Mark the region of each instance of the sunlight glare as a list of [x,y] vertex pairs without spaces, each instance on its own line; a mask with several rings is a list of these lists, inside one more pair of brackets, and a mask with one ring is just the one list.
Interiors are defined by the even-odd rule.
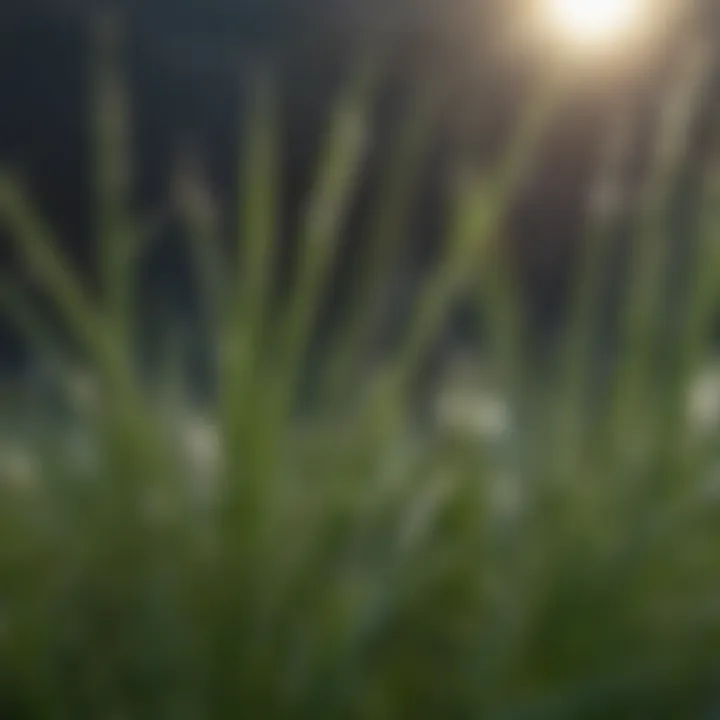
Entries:
[[575,44],[586,46],[594,46],[611,44],[624,39],[636,28],[640,20],[642,0],[549,0],[549,19],[567,38]]

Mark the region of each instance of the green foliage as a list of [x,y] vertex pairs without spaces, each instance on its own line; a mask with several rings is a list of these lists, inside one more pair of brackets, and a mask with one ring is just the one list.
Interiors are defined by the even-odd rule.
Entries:
[[[496,238],[519,184],[526,175],[552,108],[546,93],[530,111],[502,167],[490,179],[463,181],[449,222],[445,256],[427,286],[397,353],[363,383],[359,355],[374,313],[375,271],[385,272],[401,244],[414,169],[432,113],[415,112],[393,160],[351,317],[326,360],[321,406],[300,422],[293,414],[308,346],[370,131],[371,79],[349,89],[336,108],[301,227],[301,260],[279,321],[268,316],[282,169],[274,103],[269,83],[258,83],[240,169],[238,238],[231,263],[222,260],[216,214],[192,188],[182,196],[217,359],[218,399],[201,410],[147,389],[139,380],[133,351],[133,275],[147,239],[128,202],[127,104],[121,80],[110,63],[98,65],[96,142],[101,298],[94,298],[83,285],[24,190],[11,177],[0,177],[0,216],[40,295],[49,299],[89,367],[81,377],[60,370],[57,379],[67,406],[60,425],[37,393],[4,405],[14,427],[0,436],[0,715],[10,718],[538,718],[698,718],[712,710],[720,644],[720,507],[716,490],[714,432],[695,433],[683,401],[706,360],[720,261],[717,251],[717,176],[708,179],[694,289],[670,377],[659,383],[654,362],[655,314],[663,289],[664,213],[681,153],[668,152],[665,134],[643,212],[621,361],[608,403],[595,408],[588,404],[604,238],[614,218],[596,218],[557,376],[545,377],[540,389],[529,380],[522,315]],[[441,427],[419,434],[410,414],[412,380],[458,291],[472,286],[492,329],[487,360],[514,422],[492,443]],[[41,354],[56,358],[61,345],[22,287],[3,277],[0,303]],[[616,159],[610,150],[598,183],[615,182]]]

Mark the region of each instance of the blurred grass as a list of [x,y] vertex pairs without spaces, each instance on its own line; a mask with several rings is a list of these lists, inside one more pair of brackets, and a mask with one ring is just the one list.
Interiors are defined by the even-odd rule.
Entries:
[[[84,286],[23,186],[5,173],[0,178],[0,217],[33,282],[32,293],[9,277],[0,283],[0,306],[49,364],[53,401],[35,382],[24,393],[4,394],[0,446],[0,716],[10,718],[549,718],[709,718],[716,705],[720,641],[720,516],[713,412],[700,436],[684,403],[710,359],[710,325],[718,303],[717,173],[708,176],[694,287],[670,380],[655,382],[657,313],[664,286],[665,211],[682,151],[681,139],[693,98],[668,100],[672,137],[663,133],[640,217],[624,341],[608,404],[590,404],[604,245],[615,215],[592,214],[585,259],[556,376],[532,380],[520,302],[497,237],[542,139],[556,96],[546,89],[529,109],[505,160],[490,178],[463,177],[449,221],[444,254],[395,353],[369,378],[358,359],[371,329],[377,270],[386,279],[403,237],[416,156],[433,118],[422,111],[400,141],[350,318],[329,355],[321,406],[300,422],[295,411],[309,344],[371,131],[372,78],[349,87],[333,113],[302,223],[300,263],[279,322],[268,315],[283,156],[271,82],[257,82],[240,162],[239,231],[231,261],[223,257],[217,212],[192,185],[181,195],[214,349],[219,391],[204,408],[194,407],[172,381],[164,395],[146,387],[136,366],[133,328],[142,314],[133,304],[135,269],[145,242],[129,202],[129,134],[126,91],[111,52],[99,62],[94,94],[100,300]],[[470,287],[490,320],[490,341],[483,361],[499,399],[492,438],[447,424],[419,430],[412,416],[413,382],[456,294]],[[33,302],[38,294],[49,300],[81,353],[81,372],[62,354],[56,327]],[[614,136],[598,181],[600,191],[616,182],[625,146]],[[718,394],[711,382],[700,393]],[[468,381],[457,392],[472,395]]]

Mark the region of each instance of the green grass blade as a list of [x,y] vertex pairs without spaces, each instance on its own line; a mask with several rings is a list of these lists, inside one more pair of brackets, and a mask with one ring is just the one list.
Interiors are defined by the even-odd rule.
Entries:
[[402,394],[407,391],[407,383],[411,382],[457,293],[471,281],[473,272],[482,271],[482,266],[492,242],[496,239],[521,183],[527,178],[556,104],[556,88],[549,91],[546,87],[538,99],[532,102],[519,130],[510,145],[510,149],[497,174],[491,181],[460,184],[448,231],[445,257],[428,282],[413,320],[390,371],[390,385]]
[[19,184],[6,174],[0,176],[0,220],[8,230],[10,237],[27,269],[31,278],[51,299],[62,314],[80,342],[94,351],[102,353],[106,351],[107,336],[75,272],[59,250],[59,243]]
[[109,322],[116,326],[117,332],[124,336],[129,333],[130,313],[130,267],[136,240],[136,229],[131,219],[130,210],[132,171],[131,161],[132,153],[131,128],[128,93],[120,68],[119,53],[121,32],[117,19],[106,15],[95,37],[92,69],[91,88],[93,128],[92,154],[95,195],[95,224],[98,246],[101,286]]
[[596,356],[609,254],[612,248],[613,234],[623,213],[622,207],[627,159],[630,148],[630,135],[627,123],[621,122],[610,130],[607,146],[601,157],[601,166],[589,198],[588,219],[589,224],[582,246],[580,267],[571,297],[560,349],[561,375],[558,384],[559,394],[557,436],[555,440],[560,464],[567,463],[566,472],[577,472],[584,451],[600,445],[595,435],[597,428],[593,423],[583,427],[578,422],[578,418],[592,419],[589,402],[598,368]]
[[343,94],[333,113],[324,148],[318,161],[318,168],[301,220],[296,271],[281,314],[276,340],[271,347],[270,372],[275,378],[270,381],[266,402],[271,423],[278,429],[277,422],[283,423],[296,402],[299,381],[305,365],[306,355],[318,315],[319,306],[327,289],[329,274],[332,270],[343,228],[360,176],[369,137],[371,101],[377,79],[373,67],[360,75],[359,80]]
[[279,175],[280,156],[277,100],[269,79],[255,78],[248,96],[249,106],[243,143],[243,154],[239,161],[240,173],[237,264],[228,300],[230,306],[225,314],[221,335],[221,401],[224,407],[224,425],[230,452],[238,461],[232,463],[236,470],[228,470],[229,474],[237,473],[241,456],[258,448],[254,431],[259,429],[253,408],[258,399],[253,393],[256,381],[261,380],[263,367],[267,324],[271,321],[270,314],[272,278],[279,241],[279,214],[281,210]]
[[381,306],[403,248],[411,205],[416,193],[419,171],[427,145],[436,122],[437,93],[423,87],[413,98],[405,121],[396,141],[386,173],[386,179],[379,194],[379,207],[374,215],[352,294],[352,304],[333,345],[327,367],[325,396],[330,400],[344,396],[343,389],[347,388],[360,359],[367,353],[367,346],[382,310]]
[[630,284],[621,330],[623,347],[616,391],[614,424],[616,441],[622,445],[622,439],[642,423],[651,424],[650,415],[642,420],[635,413],[644,407],[648,397],[648,384],[653,379],[652,354],[657,347],[661,328],[661,300],[666,281],[669,246],[667,227],[669,221],[668,210],[680,164],[684,156],[688,134],[710,68],[707,48],[701,46],[693,48],[686,58],[672,91],[665,102],[658,130],[654,161],[641,200],[639,223],[636,234],[629,280]]

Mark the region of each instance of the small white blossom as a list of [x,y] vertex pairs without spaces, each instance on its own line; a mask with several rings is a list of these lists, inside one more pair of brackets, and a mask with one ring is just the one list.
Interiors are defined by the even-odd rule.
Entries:
[[698,435],[704,435],[710,432],[720,424],[720,372],[714,369],[709,369],[699,374],[690,387],[687,404],[688,419],[693,430]]
[[511,429],[511,417],[509,409],[506,403],[500,399],[489,396],[480,397],[470,394],[466,396],[448,395],[441,397],[438,406],[438,419],[442,426],[450,430],[468,433],[486,440],[498,440]]
[[192,415],[185,418],[182,431],[183,443],[193,466],[205,474],[213,474],[217,469],[220,457],[220,440],[217,428],[209,419]]

